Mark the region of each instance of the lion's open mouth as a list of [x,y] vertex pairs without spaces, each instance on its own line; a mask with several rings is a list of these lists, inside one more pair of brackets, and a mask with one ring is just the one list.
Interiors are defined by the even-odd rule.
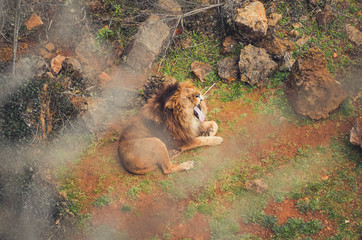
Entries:
[[199,104],[195,106],[194,109],[194,114],[202,123],[205,119],[205,115],[202,113],[200,104]]

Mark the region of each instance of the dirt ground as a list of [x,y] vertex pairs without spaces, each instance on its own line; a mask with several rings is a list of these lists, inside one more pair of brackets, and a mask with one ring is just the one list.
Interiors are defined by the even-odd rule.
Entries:
[[[85,205],[86,213],[92,214],[91,222],[93,227],[102,226],[108,226],[120,232],[126,232],[131,239],[147,239],[157,236],[162,238],[164,233],[168,233],[168,239],[210,239],[210,218],[197,212],[190,220],[185,220],[184,213],[189,202],[193,200],[192,193],[185,199],[178,200],[163,191],[160,187],[154,188],[148,193],[141,192],[136,199],[130,199],[126,195],[132,180],[135,176],[125,171],[118,161],[117,150],[117,141],[107,141],[107,139],[114,138],[114,134],[122,131],[123,122],[114,122],[103,137],[104,143],[97,145],[93,152],[83,158],[75,167],[75,175],[79,177],[81,187],[88,197]],[[224,142],[216,148],[223,154],[217,156],[221,164],[224,159],[237,158],[241,148],[249,164],[257,166],[263,166],[262,158],[273,152],[290,159],[297,154],[297,150],[307,145],[311,147],[322,146],[328,146],[332,137],[348,132],[352,128],[353,118],[340,122],[336,120],[324,120],[313,125],[298,126],[282,119],[282,124],[275,125],[271,124],[276,117],[272,115],[262,115],[252,109],[251,105],[246,104],[241,100],[227,103],[223,103],[214,99],[208,109],[219,108],[218,114],[210,114],[220,120],[223,130],[219,135],[224,138]],[[286,199],[280,203],[275,202],[271,198],[265,210],[265,214],[272,214],[276,216],[279,224],[285,223],[289,218],[296,217],[307,220],[314,219],[320,220],[324,226],[319,235],[324,237],[336,234],[336,226],[328,220],[326,216],[318,212],[302,215],[295,207],[296,200]],[[251,234],[270,240],[272,232],[256,224],[246,224],[240,220],[240,233]],[[100,189],[100,183],[102,186],[100,191],[104,193],[108,187],[112,185],[112,202],[108,205],[101,208],[93,206],[92,203],[100,193],[95,193],[95,189]],[[157,169],[154,173],[146,176],[136,176],[137,180],[147,179],[153,182],[158,182],[168,178]],[[247,130],[248,137],[238,131],[224,127],[229,122],[234,119],[239,119],[233,124]],[[132,206],[132,213],[119,210],[125,205]],[[203,162],[200,171],[209,171],[208,163]],[[200,154],[207,156],[211,154],[212,148],[208,148]],[[259,96],[264,90],[257,90],[251,98]],[[98,156],[103,156],[113,161],[104,161]],[[99,180],[103,173],[107,176],[103,181]],[[185,171],[175,174],[187,174]],[[240,115],[246,116],[240,119]],[[129,184],[124,183],[129,180]]]

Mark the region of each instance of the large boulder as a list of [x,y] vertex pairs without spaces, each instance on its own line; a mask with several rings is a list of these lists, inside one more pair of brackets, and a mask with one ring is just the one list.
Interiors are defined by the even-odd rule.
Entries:
[[326,67],[326,61],[323,54],[319,50],[318,48],[311,48],[307,53],[293,64],[292,70],[286,85],[286,91],[289,102],[296,113],[312,118],[316,120],[328,117],[330,112],[338,108],[341,103],[345,100],[347,96],[342,86],[328,71]]
[[354,123],[354,125],[350,132],[350,142],[354,145],[360,146],[362,149],[362,116],[359,116]]
[[227,22],[231,25],[235,24],[238,31],[243,35],[253,40],[258,40],[266,35],[268,27],[268,21],[263,3],[259,1],[229,0],[223,7],[224,14],[226,17]]
[[239,64],[239,69],[241,76],[241,80],[248,83],[253,86],[254,85],[263,86],[267,85],[268,81],[268,76],[270,76],[278,66],[276,62],[271,59],[270,55],[267,54],[266,50],[262,48],[258,48],[251,45],[247,45],[244,49],[241,50]]

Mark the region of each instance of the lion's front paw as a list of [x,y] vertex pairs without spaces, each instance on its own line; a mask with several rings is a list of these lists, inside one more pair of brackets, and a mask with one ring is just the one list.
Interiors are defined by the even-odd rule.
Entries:
[[194,167],[194,162],[193,161],[190,161],[182,163],[182,165],[184,169],[185,170],[189,170]]
[[214,136],[212,140],[212,145],[218,145],[222,143],[223,142],[223,138],[221,137]]
[[210,136],[213,134],[210,134],[214,132],[214,128],[212,127],[209,128],[204,132],[200,135],[202,136],[206,136],[204,137]]

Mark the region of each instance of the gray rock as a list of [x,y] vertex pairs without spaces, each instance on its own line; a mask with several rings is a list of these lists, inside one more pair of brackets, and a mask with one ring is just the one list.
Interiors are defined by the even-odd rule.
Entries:
[[135,37],[135,41],[133,46],[126,60],[125,64],[136,72],[138,73],[147,71],[150,66],[163,49],[165,42],[169,40],[170,34],[171,29],[159,17],[155,15],[151,15],[148,20],[143,23],[139,29]]
[[239,64],[239,69],[241,76],[241,81],[247,82],[251,85],[264,86],[268,83],[268,78],[278,66],[276,62],[271,59],[270,55],[267,54],[266,50],[262,48],[258,48],[251,45],[247,45],[244,49],[241,50]]

